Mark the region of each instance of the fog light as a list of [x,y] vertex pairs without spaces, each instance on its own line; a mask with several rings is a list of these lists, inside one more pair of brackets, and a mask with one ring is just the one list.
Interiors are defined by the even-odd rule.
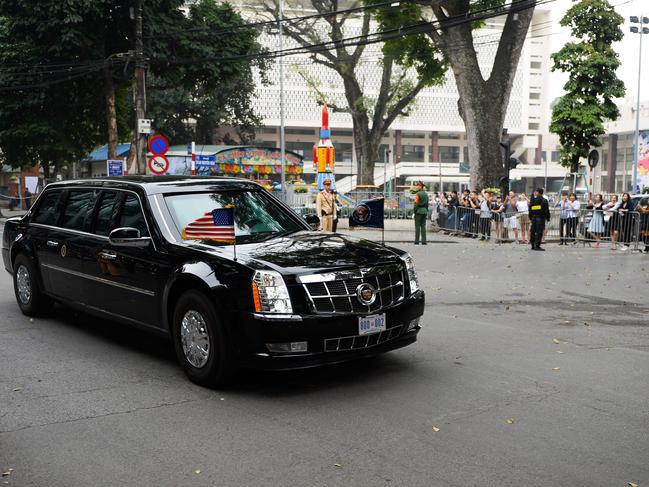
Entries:
[[419,324],[420,319],[419,317],[410,321],[408,326],[407,331],[410,331],[416,328]]
[[280,353],[300,353],[308,351],[308,342],[304,341],[299,342],[273,343],[267,343],[266,345],[267,349],[271,352]]

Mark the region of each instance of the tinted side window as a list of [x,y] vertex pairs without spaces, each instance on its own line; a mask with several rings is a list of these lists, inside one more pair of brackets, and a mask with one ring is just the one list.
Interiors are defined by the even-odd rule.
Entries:
[[41,198],[35,215],[33,218],[33,222],[47,225],[56,225],[60,212],[59,199],[62,191],[48,191]]
[[84,230],[85,222],[88,215],[88,212],[92,210],[96,197],[96,193],[90,190],[80,190],[76,191],[70,191],[67,201],[61,224],[62,227],[75,230]]
[[141,209],[139,200],[135,195],[129,194],[125,199],[120,219],[119,227],[131,227],[139,230],[141,236],[149,236],[144,217]]
[[96,218],[95,233],[98,235],[108,235],[110,229],[110,224],[113,219],[118,206],[116,203],[118,200],[116,192],[104,192],[99,207]]

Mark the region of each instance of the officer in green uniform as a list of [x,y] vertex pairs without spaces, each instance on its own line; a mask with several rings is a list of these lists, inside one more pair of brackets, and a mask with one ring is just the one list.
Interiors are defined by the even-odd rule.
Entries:
[[421,243],[426,246],[426,224],[428,212],[428,196],[425,190],[425,184],[420,180],[417,184],[418,190],[415,196],[414,210],[415,226],[415,245],[419,244],[421,234]]
[[532,250],[542,251],[546,250],[540,247],[545,229],[546,221],[549,222],[551,217],[550,214],[548,202],[543,196],[543,188],[537,188],[529,205],[529,215],[531,222],[531,226],[530,239]]

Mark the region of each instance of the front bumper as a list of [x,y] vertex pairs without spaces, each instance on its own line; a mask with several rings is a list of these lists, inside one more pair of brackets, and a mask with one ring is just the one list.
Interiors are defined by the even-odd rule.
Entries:
[[[397,305],[380,312],[386,314],[387,331],[358,338],[358,315],[350,314],[314,314],[294,316],[286,320],[265,320],[251,313],[243,313],[238,321],[241,333],[239,346],[241,366],[269,370],[283,370],[305,368],[341,362],[375,355],[406,346],[415,342],[420,326],[416,324],[409,329],[413,322],[422,316],[424,311],[425,297],[423,291],[418,291]],[[273,353],[268,351],[265,343],[296,342],[308,342],[308,353]]]

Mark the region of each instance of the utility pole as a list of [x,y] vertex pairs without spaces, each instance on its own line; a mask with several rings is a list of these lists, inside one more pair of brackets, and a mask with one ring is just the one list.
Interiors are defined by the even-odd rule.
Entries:
[[146,65],[144,57],[143,40],[143,0],[135,0],[135,91],[136,125],[136,174],[143,174],[146,162],[147,135],[141,131],[140,124],[140,120],[145,120],[146,102],[146,86],[145,73]]
[[[287,196],[285,180],[285,125],[285,104],[284,81],[284,67],[283,58],[280,54],[278,58],[279,66],[280,102],[280,146],[281,168],[281,193],[283,202],[287,200]],[[279,0],[279,20],[278,24],[279,36],[279,49],[281,53],[283,50],[283,18],[284,10],[283,0]]]
[[649,17],[641,16],[638,17],[634,16],[630,17],[631,23],[640,24],[639,28],[633,25],[630,29],[632,33],[638,33],[640,36],[639,59],[638,66],[638,88],[636,106],[636,122],[634,138],[633,168],[632,187],[632,193],[639,192],[643,189],[641,188],[637,188],[637,176],[639,153],[639,129],[640,107],[641,85],[642,63],[642,46],[643,34],[649,34],[649,28],[645,27],[645,24],[649,25]]

